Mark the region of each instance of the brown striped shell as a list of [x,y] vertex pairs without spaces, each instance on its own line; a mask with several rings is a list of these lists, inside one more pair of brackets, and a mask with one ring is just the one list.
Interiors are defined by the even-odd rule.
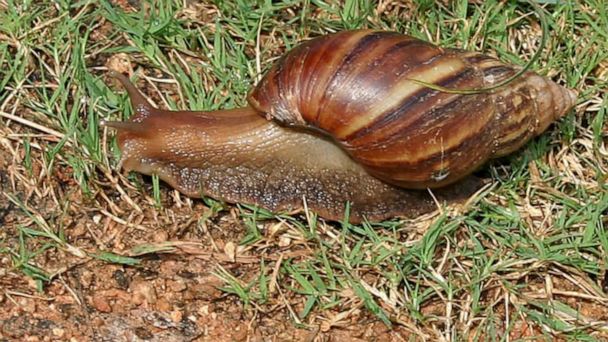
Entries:
[[466,95],[437,91],[412,81],[417,80],[453,89],[474,89],[491,87],[516,73],[519,69],[479,53],[442,48],[402,34],[381,31],[359,30],[326,35],[303,43],[285,55],[274,65],[250,94],[249,102],[257,110],[287,125],[303,126],[324,132],[338,142],[351,157],[373,175],[388,182],[407,188],[441,187],[463,178],[489,159],[507,154],[519,148],[531,138],[543,132],[549,124],[569,111],[575,103],[577,94],[529,71],[507,85],[489,92]]

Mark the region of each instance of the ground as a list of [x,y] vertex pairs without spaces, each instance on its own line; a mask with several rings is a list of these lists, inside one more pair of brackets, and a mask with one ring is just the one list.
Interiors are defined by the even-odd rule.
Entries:
[[[608,14],[602,0],[573,2],[542,1],[542,16],[529,2],[479,1],[261,1],[171,2],[107,1],[93,2],[47,1],[14,3],[0,0],[0,205],[0,340],[30,341],[63,340],[255,341],[552,340],[608,340],[607,216],[608,206],[608,126],[605,112],[608,104]],[[580,92],[576,108],[515,154],[487,164],[475,174],[488,185],[465,204],[446,206],[420,217],[357,225],[325,221],[310,213],[273,214],[250,206],[187,198],[154,177],[122,173],[118,165],[120,154],[112,131],[99,126],[100,119],[121,120],[131,115],[123,90],[107,75],[110,67],[130,75],[140,89],[160,107],[207,110],[244,105],[247,92],[276,58],[302,40],[332,31],[362,27],[396,30],[442,45],[486,52],[522,66],[532,59],[532,69]],[[541,47],[542,26],[548,27],[547,39]]]

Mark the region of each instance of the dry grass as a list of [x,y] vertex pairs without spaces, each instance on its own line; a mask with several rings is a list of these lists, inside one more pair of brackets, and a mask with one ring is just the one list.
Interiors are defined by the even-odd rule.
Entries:
[[537,48],[541,27],[527,3],[496,1],[353,1],[333,2],[284,0],[272,2],[229,1],[149,4],[130,1],[16,3],[0,1],[0,109],[0,337],[8,339],[66,339],[257,340],[408,340],[599,340],[608,337],[607,255],[608,161],[606,107],[608,103],[608,14],[602,0],[573,2],[545,1],[551,35],[535,70],[578,90],[581,96],[577,109],[515,155],[492,163],[479,173],[493,183],[465,208],[446,210],[412,220],[359,225],[327,223],[308,214],[276,215],[254,208],[186,198],[152,178],[120,174],[116,167],[119,154],[111,132],[99,128],[99,119],[121,119],[131,114],[125,96],[105,74],[108,66],[134,73],[138,86],[162,108],[216,109],[242,105],[249,88],[278,56],[301,40],[334,30],[369,27],[399,30],[440,44],[488,51],[509,62],[524,65]]

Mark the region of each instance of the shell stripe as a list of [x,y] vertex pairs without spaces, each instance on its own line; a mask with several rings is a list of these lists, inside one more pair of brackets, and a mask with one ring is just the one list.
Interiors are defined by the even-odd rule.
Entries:
[[[383,115],[370,122],[367,126],[352,134],[344,138],[353,149],[366,148],[364,147],[373,148],[379,143],[385,143],[405,135],[410,126],[416,127],[416,122],[423,124],[429,114],[436,116],[441,113],[447,113],[453,110],[455,103],[461,100],[462,96],[455,94],[443,93],[424,86],[417,92],[408,97],[405,97],[401,103]],[[458,83],[466,83],[475,82],[473,69],[467,68],[461,72],[447,75],[435,84],[445,87],[449,87]]]
[[[369,66],[372,62],[381,61],[388,51],[396,43],[403,42],[403,38],[396,34],[388,35],[383,32],[373,32],[363,37],[354,45],[341,62],[332,73],[331,77],[327,83],[325,89],[321,92],[323,95],[316,110],[314,118],[310,123],[319,127],[324,127],[327,129],[336,118],[336,116],[323,111],[327,107],[322,104],[330,104],[340,102],[335,97],[343,93],[343,88],[345,84],[351,84],[356,83],[363,73],[372,71]],[[405,42],[416,41],[412,39]],[[392,41],[388,40],[393,37]]]
[[[433,113],[433,119],[421,117],[420,121],[438,133],[427,132],[416,141],[409,144],[402,144],[398,139],[381,151],[376,150],[365,155],[369,159],[358,157],[363,163],[380,167],[385,166],[389,168],[402,167],[406,165],[414,166],[427,163],[431,160],[438,160],[443,154],[448,164],[451,157],[460,151],[463,144],[472,144],[481,143],[480,139],[482,132],[493,129],[493,109],[489,101],[481,102],[485,104],[475,110],[480,100],[478,96],[463,96],[449,106],[444,106],[441,113]],[[404,129],[410,132],[399,132],[394,136],[401,137],[423,133],[420,126],[415,123],[411,126],[416,128],[417,132],[412,131],[409,126]],[[469,152],[467,158],[485,150],[486,146],[481,146]],[[398,145],[408,146],[408,150],[402,150],[398,153],[393,153]],[[450,140],[432,141],[436,133]],[[358,155],[363,155],[360,150]],[[449,131],[449,135],[444,133]]]
[[[489,145],[489,141],[473,138],[464,140],[451,151],[443,153],[438,153],[427,156],[427,158],[420,162],[389,166],[383,165],[378,166],[374,165],[370,170],[373,170],[375,175],[382,177],[390,176],[392,180],[400,182],[427,181],[436,177],[443,172],[447,174],[465,174],[479,166],[485,159],[485,153]],[[441,178],[436,178],[434,182],[440,182]],[[449,157],[451,153],[459,156]],[[421,173],[421,169],[428,171]],[[490,129],[487,125],[485,128]],[[481,133],[488,133],[483,131]]]
[[325,91],[326,96],[323,102],[319,103],[318,110],[322,111],[318,121],[313,124],[337,136],[344,127],[350,126],[352,120],[360,117],[362,113],[368,113],[377,103],[379,99],[384,99],[387,93],[392,91],[392,84],[412,69],[409,65],[419,65],[423,62],[429,62],[429,59],[440,56],[441,50],[431,46],[427,43],[411,38],[405,40],[396,35],[388,36],[384,35],[382,40],[376,44],[375,36],[370,35],[370,40],[364,39],[364,43],[355,47],[338,70]]
[[328,95],[321,89],[326,89],[333,79],[335,70],[349,56],[339,52],[351,50],[359,42],[361,38],[370,33],[367,31],[359,31],[345,37],[341,37],[338,33],[330,43],[321,44],[323,49],[317,48],[321,51],[316,52],[305,62],[306,66],[301,74],[306,76],[305,81],[298,82],[309,86],[304,93],[308,95],[300,99],[300,103],[308,103],[310,106],[301,108],[301,112],[307,119],[309,123],[317,122],[320,113],[317,106]]
[[367,115],[357,117],[344,127],[335,133],[337,139],[342,140],[367,126],[372,122],[377,120],[393,108],[397,108],[404,99],[413,96],[421,90],[428,88],[412,81],[412,79],[430,83],[436,83],[446,78],[448,78],[464,70],[466,66],[460,59],[454,58],[449,58],[445,59],[438,59],[433,63],[426,65],[421,65],[403,76],[384,96],[383,101],[379,101],[375,107],[372,107]]

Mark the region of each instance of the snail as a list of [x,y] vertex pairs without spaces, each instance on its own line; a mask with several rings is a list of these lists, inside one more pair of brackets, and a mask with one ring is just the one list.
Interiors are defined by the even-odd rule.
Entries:
[[424,82],[452,89],[471,89],[490,88],[516,74],[520,69],[480,53],[440,47],[406,35],[386,31],[354,30],[325,35],[309,40],[294,48],[277,61],[249,94],[247,107],[209,112],[199,111],[168,111],[154,108],[124,75],[112,72],[127,90],[135,113],[129,122],[103,122],[106,126],[116,129],[122,168],[149,175],[154,174],[185,195],[193,197],[209,196],[227,202],[253,204],[275,212],[303,209],[303,204],[328,220],[342,220],[348,202],[351,222],[377,221],[396,216],[410,217],[436,209],[436,201],[455,201],[472,193],[479,185],[466,177],[490,159],[511,153],[542,132],[554,121],[568,112],[576,103],[576,93],[532,72],[527,71],[507,84],[485,92],[455,93],[427,86]]

